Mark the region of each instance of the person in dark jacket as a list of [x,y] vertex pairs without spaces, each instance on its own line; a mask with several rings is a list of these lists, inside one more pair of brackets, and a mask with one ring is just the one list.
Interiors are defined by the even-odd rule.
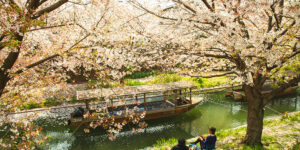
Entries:
[[215,146],[217,139],[217,138],[215,134],[216,128],[214,127],[210,127],[209,130],[209,137],[208,135],[205,139],[203,136],[201,136],[192,144],[198,144],[196,143],[200,142],[201,149],[204,150],[204,149],[207,150],[214,150],[216,149]]
[[179,139],[178,140],[178,144],[176,146],[172,147],[172,149],[170,150],[189,150],[188,146],[186,146],[186,140],[183,138]]

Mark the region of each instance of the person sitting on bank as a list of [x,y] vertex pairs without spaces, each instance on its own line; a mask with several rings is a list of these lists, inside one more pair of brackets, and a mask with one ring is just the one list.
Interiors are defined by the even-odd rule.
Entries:
[[178,140],[178,144],[176,146],[172,147],[172,149],[170,150],[189,150],[188,146],[186,146],[186,140],[183,138],[179,139]]
[[216,128],[214,127],[210,127],[208,131],[209,133],[209,137],[208,135],[205,139],[203,136],[201,136],[197,139],[198,140],[192,143],[194,144],[198,144],[196,143],[200,142],[201,149],[204,150],[202,149],[209,150],[214,150],[216,149],[215,146],[217,139],[217,138],[215,134]]

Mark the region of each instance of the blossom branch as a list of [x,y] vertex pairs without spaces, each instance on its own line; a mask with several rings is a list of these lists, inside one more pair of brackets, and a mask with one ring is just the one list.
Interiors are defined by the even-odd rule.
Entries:
[[195,14],[197,13],[196,10],[191,7],[185,3],[180,0],[172,0],[182,5],[189,10]]
[[267,70],[270,71],[273,69],[281,66],[285,63],[290,59],[296,56],[300,53],[300,50],[298,49],[297,48],[297,44],[299,43],[296,42],[293,48],[294,53],[293,53],[290,55],[286,57],[283,57],[281,60],[280,58],[281,62],[280,64],[282,65],[275,64],[271,67],[267,67]]
[[212,12],[215,10],[212,8],[212,6],[210,6],[210,4],[206,1],[208,0],[202,0],[202,1],[208,9]]
[[70,24],[66,24],[56,25],[43,27],[29,30],[26,32],[30,32],[38,30],[48,29],[60,27],[72,25],[75,25],[72,23]]
[[[160,15],[152,11],[151,11],[148,9],[142,6],[140,3],[136,2],[132,4],[138,5],[137,6],[135,6],[147,12],[148,13],[153,15],[157,17],[162,19],[174,21],[178,21],[180,19],[168,17]],[[190,22],[200,23],[203,24],[207,24],[213,26],[217,25],[216,24],[211,22],[204,22],[196,20],[190,19],[183,19]]]
[[61,0],[57,2],[52,5],[37,12],[30,18],[32,19],[36,19],[43,15],[43,14],[48,13],[58,8],[67,2],[69,1],[67,0]]
[[23,69],[20,69],[13,74],[19,74],[23,72],[24,72],[25,69],[29,69],[39,65],[43,63],[56,57],[60,55],[59,54],[56,54],[52,55],[43,59],[40,60],[34,63],[27,66]]

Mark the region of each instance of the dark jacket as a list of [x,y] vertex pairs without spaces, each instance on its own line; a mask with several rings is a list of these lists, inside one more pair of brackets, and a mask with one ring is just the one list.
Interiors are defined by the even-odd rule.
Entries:
[[179,144],[175,146],[170,150],[189,150],[189,148],[185,145],[181,145]]
[[200,142],[201,149],[210,150],[211,150],[215,149],[215,145],[217,140],[217,137],[215,136],[210,136],[206,137],[202,142],[200,139],[196,139],[198,140],[193,143],[196,144],[199,142]]

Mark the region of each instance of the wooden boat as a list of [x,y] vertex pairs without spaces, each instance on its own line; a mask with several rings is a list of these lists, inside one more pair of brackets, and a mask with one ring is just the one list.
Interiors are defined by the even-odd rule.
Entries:
[[[147,112],[143,120],[155,119],[160,118],[174,116],[188,111],[197,105],[201,101],[200,99],[192,98],[192,89],[197,86],[189,82],[174,82],[170,83],[151,85],[146,85],[126,87],[121,87],[101,89],[90,90],[82,91],[77,91],[77,99],[86,101],[93,98],[101,98],[114,97],[109,104],[108,111],[110,115],[114,115],[115,122],[121,122],[127,117],[121,113],[126,111],[124,106],[130,109],[136,108],[134,112],[136,113]],[[71,117],[70,121],[71,125],[79,125],[85,122],[91,122],[91,120],[80,117]],[[86,103],[87,111],[91,111],[88,107],[100,107],[104,105],[104,102],[95,104]],[[125,96],[126,101],[121,101],[118,99],[124,99]]]
[[[238,90],[228,91],[225,93],[226,98],[227,97],[232,97],[235,99],[233,100],[240,101],[245,100],[245,92],[241,89],[236,89]],[[291,87],[290,87],[286,89],[282,92],[279,93],[275,96],[283,96],[293,94],[295,93],[298,87],[299,86],[293,86]],[[262,93],[264,95],[271,93],[272,89],[273,88],[269,88],[271,87],[267,85],[265,86],[264,86],[262,90],[263,90]]]

